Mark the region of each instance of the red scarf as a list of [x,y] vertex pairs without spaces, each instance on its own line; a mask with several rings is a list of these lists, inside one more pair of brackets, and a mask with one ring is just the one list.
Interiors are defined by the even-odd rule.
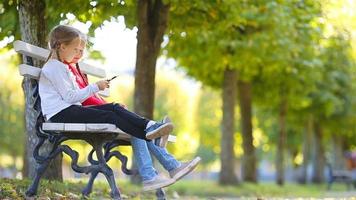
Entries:
[[[79,67],[79,65],[65,62],[69,68],[76,78],[76,81],[80,89],[84,88],[89,85],[88,79],[86,74],[82,73]],[[92,96],[91,96],[88,98],[83,102],[82,103],[83,106],[98,105],[106,104],[107,102],[99,96],[96,94]],[[73,66],[74,65],[76,66]]]

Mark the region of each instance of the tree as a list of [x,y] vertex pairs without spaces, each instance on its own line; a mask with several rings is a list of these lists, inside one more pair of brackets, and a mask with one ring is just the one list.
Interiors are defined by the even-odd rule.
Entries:
[[[238,11],[232,9],[238,8],[237,2],[224,3],[217,1],[207,3],[197,2],[192,3],[184,2],[181,6],[171,8],[176,12],[172,12],[172,21],[170,29],[168,48],[168,55],[173,57],[178,60],[179,64],[185,68],[188,74],[205,84],[222,90],[223,114],[223,118],[221,122],[221,143],[220,147],[221,151],[220,155],[221,161],[220,184],[236,184],[238,181],[234,171],[234,162],[235,158],[233,148],[234,144],[235,98],[236,100],[237,72],[237,65],[228,62],[235,53],[234,47],[230,45],[231,39],[236,32],[234,27],[226,22],[234,16]],[[184,16],[189,12],[189,17]],[[221,38],[224,34],[224,39]]]
[[[0,33],[0,39],[7,37],[13,37],[15,40],[20,39],[24,41],[41,47],[46,48],[46,38],[50,29],[56,25],[62,20],[66,19],[65,13],[73,12],[78,17],[77,19],[85,22],[89,20],[92,22],[91,33],[106,20],[120,12],[126,11],[126,5],[120,2],[107,0],[99,3],[95,3],[86,1],[81,2],[73,1],[61,2],[60,7],[52,2],[47,3],[43,0],[37,0],[33,1],[25,0],[19,1],[9,1],[1,4],[4,10],[0,15],[0,26],[2,31]],[[26,141],[26,146],[24,160],[24,176],[34,177],[35,161],[32,155],[33,150],[36,143],[35,124],[38,114],[30,106],[34,104],[31,95],[34,89],[35,81],[24,77],[23,86],[26,104],[25,109],[26,128],[28,137]],[[45,178],[62,180],[61,160],[61,156],[59,156],[50,165],[44,176]],[[43,153],[48,153],[52,147],[49,143],[44,149]],[[33,66],[42,66],[41,62],[34,60]],[[28,61],[24,57],[24,62]]]
[[[186,20],[182,23],[176,22],[169,36],[170,40],[168,44],[169,54],[178,60],[183,67],[187,69],[187,73],[207,85],[219,88],[224,79],[224,70],[229,68],[237,70],[238,85],[237,89],[241,115],[241,126],[243,138],[243,151],[242,174],[244,181],[257,182],[255,149],[253,145],[252,124],[252,91],[257,91],[257,97],[269,105],[273,101],[273,108],[277,108],[280,119],[280,128],[279,152],[284,153],[285,123],[288,101],[288,94],[295,92],[288,89],[295,85],[298,79],[292,81],[286,87],[284,81],[293,75],[293,68],[289,63],[294,61],[300,52],[306,49],[297,45],[302,40],[304,45],[309,38],[300,39],[305,35],[309,34],[306,29],[311,27],[307,25],[314,15],[300,22],[294,20],[292,11],[294,4],[287,2],[266,1],[244,2],[217,2],[201,5],[197,3],[183,8],[189,9],[191,18]],[[301,30],[306,32],[302,37],[294,33],[305,24],[307,28]],[[265,92],[264,82],[269,82],[267,90],[274,90],[270,94]],[[279,154],[278,164],[283,162],[282,154]],[[290,53],[285,48],[292,48],[294,52]],[[279,166],[279,172],[283,171],[283,167]],[[185,13],[184,9],[180,9],[180,13]],[[262,88],[254,90],[255,86]],[[301,3],[301,10],[305,6]],[[280,77],[287,77],[280,81]],[[303,61],[302,57],[298,62]],[[281,18],[285,19],[282,23]],[[272,100],[268,99],[272,96]]]
[[[310,89],[305,87],[313,85],[314,81],[313,76],[313,71],[310,66],[317,66],[321,62],[315,58],[316,52],[315,46],[319,38],[319,27],[315,21],[319,15],[320,11],[317,2],[309,1],[298,2],[296,7],[292,2],[283,2],[275,3],[270,2],[269,6],[274,8],[269,18],[272,23],[272,34],[268,34],[259,37],[270,42],[269,49],[261,62],[263,67],[258,78],[256,77],[254,84],[256,100],[259,106],[269,108],[274,114],[278,125],[278,137],[276,137],[276,169],[277,173],[276,180],[277,184],[284,185],[284,178],[285,148],[288,141],[286,140],[288,132],[288,112],[305,107],[303,104]],[[283,21],[277,20],[281,18],[285,19]],[[284,50],[289,49],[289,51]]]
[[169,5],[160,0],[151,0],[147,1],[143,0],[139,0],[137,4],[138,28],[137,58],[136,61],[135,74],[134,111],[148,118],[153,119],[153,109],[154,101],[156,61],[160,51],[160,46],[163,40],[163,36],[168,22]]
[[[47,34],[47,30],[46,21],[44,17],[46,4],[43,0],[31,1],[24,0],[19,2],[18,7],[20,29],[21,35],[21,39],[26,42],[32,44],[42,47],[46,47],[46,43],[45,39]],[[36,81],[32,80],[29,78],[25,77],[22,84],[25,95],[25,109],[26,129],[28,133],[28,138],[26,144],[26,153],[24,165],[27,170],[24,171],[25,176],[34,177],[35,175],[35,169],[36,163],[32,154],[37,141],[36,137],[36,133],[35,124],[37,120],[38,112],[34,110],[32,106],[36,100],[32,98],[32,95],[36,89]],[[62,180],[62,173],[61,168],[62,156],[58,155],[50,164],[48,169],[44,175],[45,178]],[[52,145],[48,144],[45,148],[48,149],[44,152],[50,152]],[[40,62],[35,60],[33,63],[34,66],[41,66]],[[26,64],[27,60],[24,56],[24,61]]]
[[236,70],[232,70],[227,68],[224,72],[223,87],[222,96],[223,102],[222,100],[223,105],[222,106],[223,116],[221,124],[221,131],[222,135],[221,140],[221,151],[220,155],[221,161],[221,168],[223,169],[220,173],[219,182],[222,184],[232,184],[237,183],[237,178],[231,174],[234,174],[234,159],[230,159],[234,157],[234,135],[235,125],[234,127],[235,119],[235,106],[237,79],[236,74]]
[[[325,152],[324,141],[327,137],[333,138],[337,140],[340,137],[346,136],[347,129],[352,129],[348,124],[348,120],[352,120],[353,116],[350,112],[352,108],[352,87],[351,82],[352,78],[350,74],[353,64],[351,59],[349,38],[348,33],[339,32],[335,35],[328,38],[327,39],[321,49],[320,56],[324,62],[323,63],[323,67],[320,72],[321,79],[317,83],[317,90],[309,94],[312,99],[312,108],[314,111],[314,122],[315,134],[313,158],[314,161],[312,181],[315,183],[321,183],[324,179],[324,174],[319,171],[323,171],[326,162],[331,162],[331,159],[327,160]],[[343,124],[346,126],[339,126]]]

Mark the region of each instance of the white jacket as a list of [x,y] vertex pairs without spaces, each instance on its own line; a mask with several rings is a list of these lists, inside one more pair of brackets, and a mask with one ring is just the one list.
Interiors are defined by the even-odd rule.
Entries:
[[50,59],[42,68],[40,77],[39,82],[39,93],[41,100],[41,104],[42,112],[44,116],[47,120],[64,109],[72,105],[81,105],[81,101],[82,102],[99,91],[99,89],[96,83],[91,84],[86,87],[80,90],[74,78],[67,65],[55,59]]

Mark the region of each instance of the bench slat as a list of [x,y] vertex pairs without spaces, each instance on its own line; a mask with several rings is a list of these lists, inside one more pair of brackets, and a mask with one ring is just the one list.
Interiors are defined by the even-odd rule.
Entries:
[[15,51],[24,55],[28,56],[41,60],[45,61],[48,57],[50,52],[49,51],[49,50],[35,46],[19,40],[18,40],[13,43]]
[[[30,65],[25,64],[21,64],[19,67],[19,69],[20,75],[34,79],[38,80],[41,72],[41,69],[37,67],[34,67]],[[111,89],[107,88],[103,91],[99,91],[98,94],[101,96],[105,97],[109,97],[110,95],[110,90]]]
[[[46,49],[18,40],[13,43],[15,51],[24,55],[28,56],[41,60],[45,61],[48,57],[50,52],[48,49]],[[79,63],[80,68],[84,73],[92,75],[98,77],[102,78],[106,77],[106,73],[104,69],[96,67],[93,66],[83,62]]]
[[172,135],[169,135],[168,137],[168,141],[174,143],[176,142],[176,136]]
[[40,73],[41,73],[41,69],[37,67],[35,67],[25,64],[21,64],[19,67],[19,69],[20,75],[34,79],[39,79]]
[[[42,124],[42,129],[45,131],[54,131],[71,132],[75,133],[76,132],[83,132],[94,133],[92,132],[99,133],[106,133],[110,132],[119,133],[118,137],[117,138],[119,139],[130,140],[131,136],[115,126],[114,124],[100,123],[89,123],[91,124],[83,123],[56,123],[48,122]],[[168,141],[172,142],[176,142],[176,136],[170,135],[169,134]]]
[[113,124],[102,123],[98,123],[92,124],[94,123],[89,124],[85,123],[43,123],[42,127],[44,131],[45,130],[52,131],[57,131],[76,132],[110,132],[125,133],[119,129]]
[[92,66],[92,65],[87,64],[83,62],[80,62],[78,63],[80,68],[83,73],[88,74],[101,78],[105,78],[106,76],[106,71],[104,69]]
[[351,179],[352,175],[351,172],[350,172],[346,170],[333,170],[332,174],[334,175],[332,176],[341,177],[350,177]]

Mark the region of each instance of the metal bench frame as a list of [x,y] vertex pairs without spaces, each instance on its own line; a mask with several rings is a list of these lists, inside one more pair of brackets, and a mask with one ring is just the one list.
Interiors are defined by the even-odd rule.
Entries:
[[[82,191],[83,196],[88,196],[92,191],[94,180],[100,172],[105,176],[110,186],[111,190],[110,196],[114,199],[121,199],[120,191],[116,185],[115,179],[113,171],[107,163],[113,156],[119,159],[122,164],[121,169],[124,174],[131,175],[138,172],[127,168],[127,157],[123,155],[117,150],[112,150],[116,147],[120,146],[131,145],[130,140],[131,136],[122,131],[112,124],[88,124],[66,123],[54,123],[46,122],[41,112],[40,99],[38,91],[38,79],[41,69],[33,66],[33,59],[45,60],[49,54],[49,50],[45,49],[20,41],[14,41],[14,47],[15,51],[24,55],[26,59],[26,63],[19,66],[21,75],[33,79],[33,91],[32,98],[35,100],[33,106],[34,110],[38,113],[36,124],[36,132],[38,141],[33,153],[34,158],[38,164],[36,167],[36,174],[31,184],[26,192],[26,197],[32,197],[36,195],[40,180],[52,159],[54,159],[58,154],[63,153],[67,154],[71,159],[71,167],[75,172],[80,173],[90,174],[89,180],[86,186]],[[82,167],[78,165],[78,152],[66,145],[61,144],[68,140],[81,140],[85,141],[93,147],[91,151],[86,158],[91,165]],[[91,66],[85,63],[79,63],[81,69],[84,73],[103,78],[106,76],[105,70]],[[46,140],[53,144],[53,147],[48,155],[40,155],[40,149]],[[166,199],[164,189],[156,189],[156,195],[157,199]],[[174,142],[176,136],[169,136],[169,141]],[[108,90],[99,95],[106,96],[110,95]],[[92,159],[95,151],[97,160]]]
[[[341,182],[345,183],[349,191],[352,187],[352,181],[353,183],[351,172],[347,170],[335,170],[330,163],[327,163],[327,170],[328,174],[327,187],[328,190],[331,190],[332,184],[335,182]],[[356,189],[356,184],[355,187]]]

